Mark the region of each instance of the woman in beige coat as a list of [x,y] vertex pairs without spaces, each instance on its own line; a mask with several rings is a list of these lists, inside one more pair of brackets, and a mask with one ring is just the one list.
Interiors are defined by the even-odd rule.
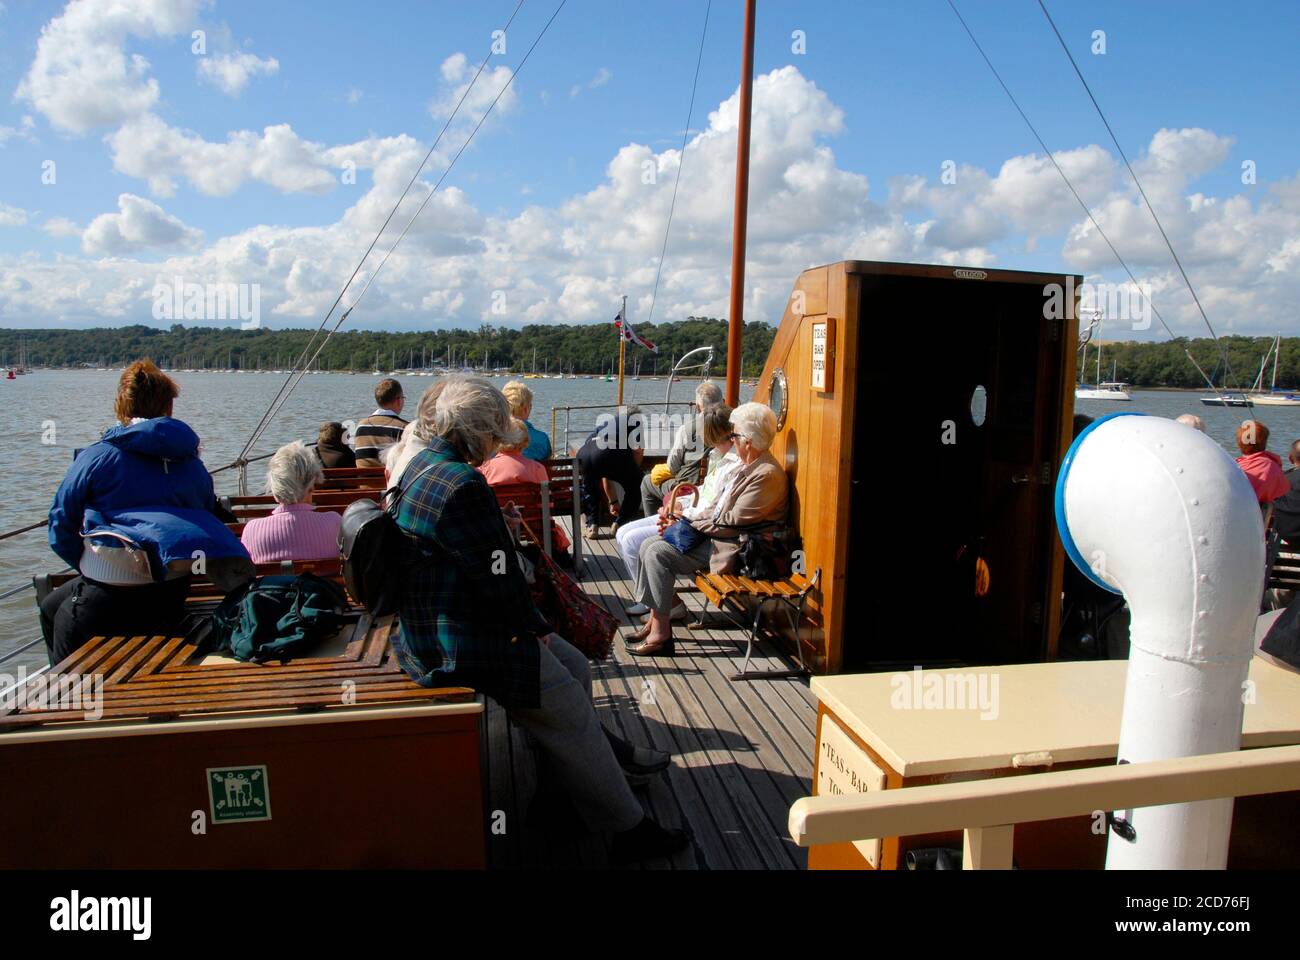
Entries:
[[708,567],[713,573],[733,573],[740,547],[739,539],[745,529],[759,523],[784,520],[787,512],[788,482],[784,469],[768,451],[776,433],[776,418],[768,407],[758,402],[739,405],[731,414],[733,447],[743,465],[734,473],[726,490],[719,494],[712,516],[692,523],[705,539],[684,554],[660,536],[647,539],[639,549],[640,564],[633,595],[651,610],[646,624],[626,647],[634,655],[673,655],[674,643],[671,628],[671,613],[675,600],[675,581],[678,574],[692,574]]

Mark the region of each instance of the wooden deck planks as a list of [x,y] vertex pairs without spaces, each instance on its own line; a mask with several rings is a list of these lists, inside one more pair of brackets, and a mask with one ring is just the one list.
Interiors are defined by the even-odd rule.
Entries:
[[[809,793],[817,707],[805,681],[784,679],[731,682],[743,658],[745,633],[721,621],[697,632],[676,624],[677,655],[670,658],[638,658],[626,654],[622,628],[611,658],[593,666],[593,699],[605,726],[632,742],[672,752],[673,766],[637,792],[648,813],[667,826],[685,826],[692,835],[692,846],[671,860],[644,864],[646,869],[794,869],[806,866],[806,855],[785,834],[789,804]],[[513,804],[516,822],[524,822],[538,776],[527,745],[499,708],[488,706],[490,808]],[[527,828],[513,845],[490,839],[494,866],[553,867],[602,867],[604,847],[594,838]],[[613,537],[584,541],[583,588],[626,626],[630,589]],[[762,643],[751,662],[755,670],[778,669],[789,665]],[[682,580],[683,599],[694,614],[704,609],[704,597]]]

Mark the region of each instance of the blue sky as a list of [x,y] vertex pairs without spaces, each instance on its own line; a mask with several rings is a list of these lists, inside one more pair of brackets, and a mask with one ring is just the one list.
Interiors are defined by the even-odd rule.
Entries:
[[[329,170],[343,147],[404,137],[418,157],[442,124],[429,108],[452,88],[442,66],[459,52],[475,65],[515,3],[198,2],[191,15],[158,12],[161,0],[132,0],[145,27],[125,28],[61,3],[10,3],[0,15],[0,84],[10,91],[0,115],[0,325],[148,322],[153,274],[263,284],[270,325],[313,325],[371,235],[361,200],[386,209],[396,196],[364,162],[354,184],[319,189],[261,173],[254,158],[220,190],[173,170],[169,189],[148,179],[171,144],[208,141],[214,166],[230,133],[289,125],[293,150],[318,151],[304,165]],[[1078,271],[1106,280],[1120,277],[1086,239],[1068,242],[1080,211],[1031,220],[1034,191],[999,173],[1010,159],[1040,152],[944,2],[801,3],[760,0],[755,69],[760,77],[783,69],[768,100],[774,137],[786,137],[764,188],[789,191],[787,208],[757,192],[751,215],[770,242],[750,251],[758,288],[752,304],[773,319],[800,268],[854,255]],[[429,230],[447,235],[401,251],[356,325],[382,327],[473,326],[487,319],[492,290],[511,290],[508,323],[603,319],[619,289],[645,314],[668,195],[629,202],[610,163],[631,145],[642,145],[669,186],[676,167],[705,3],[570,2],[514,83],[512,108],[490,120],[445,183],[460,190],[458,222],[431,217]],[[1300,266],[1295,38],[1300,35],[1300,5],[1293,3],[1055,2],[1048,4],[1131,159],[1149,159],[1150,192],[1227,329],[1294,323],[1294,266]],[[1035,1],[963,0],[960,9],[1050,146],[1063,151],[1100,147],[1077,169],[1113,238],[1188,333],[1194,318],[1175,285],[1102,127]],[[724,313],[731,181],[724,123],[709,137],[709,113],[734,94],[738,78],[742,5],[735,0],[713,3],[692,128],[707,134],[687,156],[677,216],[692,241],[670,242],[657,314]],[[95,123],[78,114],[67,68],[31,81],[43,27],[57,61],[93,73],[76,49],[145,57],[122,90],[157,83],[155,100]],[[191,29],[206,31],[207,58],[245,54],[276,63],[233,92],[204,81],[191,48]],[[492,69],[514,68],[556,4],[526,0]],[[844,209],[844,221],[793,225],[782,244],[781,210]],[[133,160],[125,158],[147,113],[159,141]],[[943,162],[957,164],[959,189],[940,193]],[[253,237],[258,255],[241,259],[221,250]],[[1169,137],[1153,158],[1153,139],[1159,130],[1203,132]],[[549,249],[530,248],[519,234],[550,236]],[[1093,30],[1105,30],[1106,54],[1090,53]],[[41,184],[42,163],[57,162],[57,183]],[[1245,160],[1254,161],[1258,184],[1240,182]],[[75,285],[60,298],[42,295],[49,284]],[[792,52],[792,32],[804,31],[806,53]],[[802,104],[809,115],[782,117],[786,104]],[[136,283],[130,298],[111,295],[121,283]],[[786,119],[804,122],[798,135],[784,129]]]

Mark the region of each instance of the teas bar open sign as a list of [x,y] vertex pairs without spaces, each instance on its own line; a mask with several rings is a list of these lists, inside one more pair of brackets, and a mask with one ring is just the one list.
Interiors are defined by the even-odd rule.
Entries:
[[811,323],[812,339],[811,362],[811,375],[810,379],[811,389],[816,392],[832,392],[833,386],[834,328],[832,319],[828,319]]
[[[886,779],[884,771],[848,736],[830,714],[824,714],[821,721],[817,758],[816,791],[817,796],[841,796],[884,789]],[[879,868],[881,842],[879,838],[854,841],[854,845],[873,867]]]

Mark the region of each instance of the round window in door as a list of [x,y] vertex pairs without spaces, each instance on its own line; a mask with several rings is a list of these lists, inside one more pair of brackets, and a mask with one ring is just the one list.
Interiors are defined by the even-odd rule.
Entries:
[[984,425],[987,415],[987,389],[982,385],[977,385],[974,389],[970,402],[970,414],[974,425],[978,427]]
[[778,431],[784,427],[788,410],[788,393],[786,376],[782,368],[777,368],[773,372],[769,388],[769,395],[768,404],[776,417],[776,426]]

